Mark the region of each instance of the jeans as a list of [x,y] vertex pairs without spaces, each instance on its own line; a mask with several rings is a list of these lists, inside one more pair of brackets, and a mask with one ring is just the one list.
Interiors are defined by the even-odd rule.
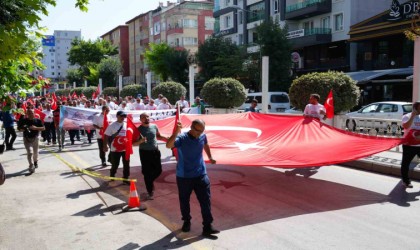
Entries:
[[64,144],[65,137],[65,133],[66,131],[62,128],[61,128],[57,125],[55,128],[56,136],[58,140],[58,144],[61,146],[65,145]]
[[14,128],[15,127],[7,127],[9,128],[5,128],[5,139],[6,149],[9,149],[13,147],[13,144],[16,138],[16,132]]
[[409,170],[409,166],[415,155],[418,155],[416,156],[420,157],[420,147],[411,146],[407,145],[402,145],[403,151],[401,167],[401,173],[402,181],[405,183],[410,183],[410,180],[408,174]]
[[56,135],[55,126],[54,122],[46,122],[44,123],[45,129],[45,136],[47,141],[50,143],[52,138],[53,143],[56,143]]
[[123,166],[123,178],[127,179],[130,175],[130,171],[129,160],[125,160],[125,151],[121,152],[112,152],[110,153],[111,161],[112,166],[110,170],[110,175],[111,177],[115,177],[119,164],[120,160],[120,158],[122,158]]
[[147,191],[150,195],[153,192],[154,188],[154,181],[159,177],[162,172],[161,157],[161,153],[158,149],[156,150],[139,150],[140,159],[142,167],[142,174],[144,175],[144,179]]
[[[105,154],[104,149],[103,151],[103,146],[104,144],[103,139],[99,139],[98,137],[97,141],[99,150],[99,154],[101,161],[101,163],[106,163]],[[110,161],[110,157],[111,151],[108,155],[108,161]]]
[[193,190],[200,204],[202,217],[204,226],[209,226],[213,222],[213,218],[211,212],[211,205],[210,182],[207,174],[199,177],[193,178],[186,178],[176,177],[179,195],[180,207],[182,216],[182,220],[187,221],[191,221],[190,208],[190,197]]

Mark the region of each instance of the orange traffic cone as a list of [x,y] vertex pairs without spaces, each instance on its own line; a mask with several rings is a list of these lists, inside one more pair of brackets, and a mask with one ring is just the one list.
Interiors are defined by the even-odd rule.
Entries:
[[135,182],[131,180],[130,185],[130,190],[128,204],[122,209],[124,213],[125,212],[133,208],[138,208],[140,212],[141,211],[145,210],[148,208],[141,206],[140,201],[136,188]]
[[135,183],[132,181],[131,180],[130,187],[130,192],[129,196],[128,207],[132,208],[139,207],[140,207],[140,200],[137,192]]

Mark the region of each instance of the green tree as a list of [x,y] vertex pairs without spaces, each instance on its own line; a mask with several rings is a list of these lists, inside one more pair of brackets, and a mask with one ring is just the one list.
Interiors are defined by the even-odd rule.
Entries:
[[75,82],[80,85],[84,82],[84,80],[82,72],[78,69],[77,69],[72,68],[67,70],[67,77],[66,75],[67,80],[70,84],[74,84],[72,83]]
[[300,76],[300,77],[294,80],[290,88],[289,93],[291,104],[299,109],[303,110],[308,102],[310,94],[315,93],[319,94],[321,96],[320,103],[324,103],[330,90],[333,89],[334,109],[335,113],[339,113],[343,111],[348,111],[357,104],[360,96],[360,91],[356,84],[356,82],[347,75],[341,72],[329,71],[331,72],[312,73]]
[[99,74],[99,78],[101,78],[103,83],[103,87],[111,87],[116,86],[116,84],[118,80],[118,75],[121,74],[122,70],[122,66],[121,61],[117,58],[111,57],[101,60],[97,67],[97,70]]
[[[42,55],[36,50],[37,44],[36,40],[42,37],[40,24],[40,14],[48,15],[47,7],[50,5],[56,6],[56,0],[10,0],[8,1],[0,1],[0,81],[2,86],[0,89],[0,99],[6,96],[11,92],[18,93],[25,95],[26,91],[35,88],[39,88],[44,85],[49,83],[43,79],[34,79],[27,74],[42,69],[42,65],[41,61]],[[76,6],[83,11],[87,11],[88,0],[76,0]]]
[[168,56],[168,62],[170,66],[169,69],[169,76],[173,81],[178,82],[184,84],[188,81],[188,68],[189,66],[187,60],[189,54],[187,50],[183,49],[184,50],[178,50],[172,49]]
[[85,73],[89,67],[95,66],[101,62],[101,60],[107,57],[118,54],[118,51],[117,47],[113,46],[109,41],[105,40],[100,40],[98,39],[94,41],[89,40],[87,41],[76,39],[71,42],[71,48],[68,53],[68,60],[71,65],[79,65],[83,71]]
[[173,48],[171,48],[168,44],[164,43],[154,44],[156,43],[150,43],[150,48],[146,49],[145,56],[145,60],[151,70],[157,74],[163,81],[167,81],[170,75],[171,69],[170,70],[171,65],[169,61],[169,59],[172,53]]
[[287,33],[287,28],[281,28],[278,22],[271,20],[261,23],[257,28],[257,37],[256,44],[259,45],[261,52],[260,56],[269,56],[269,91],[286,91],[290,88],[291,81],[290,77],[291,61],[290,57],[291,53],[291,46],[289,41],[286,37]]
[[166,97],[171,104],[175,104],[177,100],[178,101],[181,96],[185,96],[187,91],[185,87],[181,84],[176,82],[162,82],[152,89],[152,97],[156,97],[160,94],[161,94]]
[[200,76],[206,81],[216,77],[240,77],[245,75],[243,65],[246,53],[244,53],[244,49],[240,47],[233,43],[230,39],[226,39],[218,37],[214,37],[207,39],[204,43],[200,44],[198,50],[196,54],[197,64],[201,67]]

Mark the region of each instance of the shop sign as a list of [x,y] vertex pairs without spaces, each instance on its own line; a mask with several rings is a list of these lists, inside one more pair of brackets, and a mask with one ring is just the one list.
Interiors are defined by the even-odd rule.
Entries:
[[385,18],[389,21],[398,21],[402,20],[411,19],[414,15],[419,13],[419,1],[409,1],[405,3],[401,4],[400,4],[398,0],[393,0],[391,5],[389,15]]
[[299,37],[303,37],[304,35],[304,29],[299,29],[301,30],[296,30],[288,32],[286,36],[287,39],[291,39]]

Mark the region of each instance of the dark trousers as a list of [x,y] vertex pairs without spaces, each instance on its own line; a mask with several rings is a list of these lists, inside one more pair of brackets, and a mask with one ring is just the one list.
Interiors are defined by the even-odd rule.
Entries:
[[211,205],[210,182],[207,174],[199,177],[193,178],[185,178],[177,177],[177,183],[179,195],[180,207],[182,216],[182,220],[187,221],[191,221],[190,208],[190,197],[193,190],[200,204],[202,217],[204,226],[209,226],[213,222],[213,218],[211,212]]
[[5,128],[5,139],[6,149],[8,148],[12,148],[13,146],[13,144],[16,138],[16,132],[14,128],[15,127],[7,127],[9,128]]
[[147,191],[149,194],[153,192],[154,188],[154,181],[159,177],[162,172],[161,157],[161,152],[158,150],[139,150],[140,159],[142,167],[142,174],[144,175],[144,179]]
[[125,151],[121,152],[112,152],[110,153],[112,168],[111,166],[110,175],[111,177],[115,177],[119,164],[121,158],[122,158],[123,166],[123,178],[129,178],[130,174],[130,171],[129,160],[125,160]]
[[[97,139],[99,151],[99,155],[102,163],[105,163],[106,162],[105,155],[105,151],[104,153],[103,148],[104,144],[103,139]],[[108,161],[110,161],[110,157],[111,151],[108,155]]]
[[52,138],[53,143],[56,143],[56,135],[54,122],[46,122],[44,123],[45,129],[45,139],[50,143]]
[[75,138],[76,136],[79,141],[80,139],[79,130],[69,130],[70,140],[73,144],[75,140]]
[[88,138],[88,142],[91,143],[91,140],[94,133],[94,130],[85,130],[86,133]]
[[403,150],[402,157],[401,169],[401,173],[402,181],[405,183],[410,183],[410,180],[408,174],[409,170],[409,166],[411,162],[415,156],[416,154],[419,158],[420,156],[420,147],[411,146],[405,145],[402,146]]

